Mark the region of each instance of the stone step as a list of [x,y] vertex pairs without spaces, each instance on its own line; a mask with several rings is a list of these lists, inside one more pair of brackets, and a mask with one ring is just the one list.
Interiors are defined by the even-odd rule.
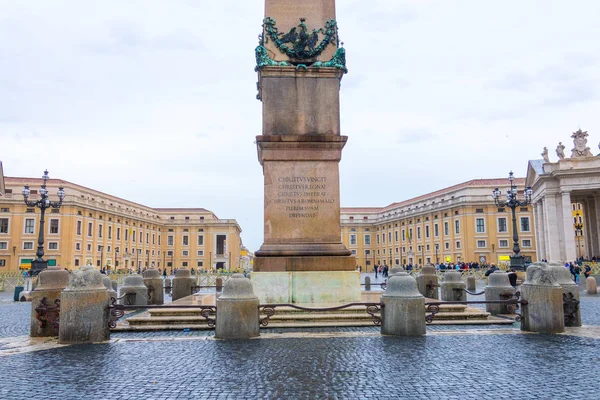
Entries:
[[174,325],[183,325],[187,324],[202,325],[206,324],[207,321],[202,317],[192,316],[170,316],[156,317],[148,316],[144,314],[128,318],[127,321],[130,325],[153,325],[157,324]]

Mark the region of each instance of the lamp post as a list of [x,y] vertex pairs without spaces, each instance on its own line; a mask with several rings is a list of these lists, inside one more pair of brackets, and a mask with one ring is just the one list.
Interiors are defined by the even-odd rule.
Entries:
[[437,242],[435,245],[435,249],[436,265],[440,264],[439,263],[438,252],[439,248],[439,244]]
[[39,207],[41,212],[38,242],[38,246],[36,254],[37,258],[32,261],[31,272],[30,270],[31,276],[37,276],[43,269],[47,268],[47,261],[43,260],[44,250],[44,236],[45,212],[47,208],[52,208],[57,209],[61,207],[65,194],[63,187],[61,185],[57,193],[59,198],[59,202],[53,202],[49,200],[46,184],[49,178],[47,169],[42,177],[43,183],[39,191],[40,199],[36,201],[29,201],[30,192],[29,185],[25,185],[22,191],[24,198],[24,203],[29,207]]
[[112,269],[111,273],[116,273],[119,266],[119,251],[117,248],[115,251],[115,258],[114,266]]
[[526,206],[531,204],[531,197],[533,192],[530,186],[524,189],[524,200],[518,200],[517,195],[518,191],[516,186],[513,171],[509,173],[510,188],[506,193],[506,200],[501,200],[501,191],[497,188],[494,189],[492,193],[496,206],[501,207],[509,207],[512,212],[513,238],[513,254],[510,258],[511,262],[510,267],[516,270],[525,271],[525,258],[520,254],[520,250],[516,219],[516,208]]

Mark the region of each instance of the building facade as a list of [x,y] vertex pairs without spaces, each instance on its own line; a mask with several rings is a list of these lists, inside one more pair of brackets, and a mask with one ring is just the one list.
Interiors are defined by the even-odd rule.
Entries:
[[[356,256],[357,266],[370,270],[375,265],[415,265],[466,262],[509,264],[513,246],[512,235],[512,218],[510,208],[497,208],[492,197],[492,191],[497,188],[504,192],[510,188],[509,179],[476,179],[431,193],[384,207],[341,208],[342,241]],[[528,261],[536,261],[536,247],[532,207],[517,208],[517,227],[521,251]],[[524,187],[524,178],[514,180],[521,191]]]
[[[146,268],[165,268],[169,271],[179,267],[198,270],[237,269],[241,261],[241,229],[235,219],[220,219],[211,211],[201,208],[152,208],[62,180],[50,179],[46,184],[51,199],[58,200],[56,193],[60,185],[64,187],[66,196],[60,209],[47,209],[45,219],[45,259],[51,264],[72,270],[86,264],[91,264],[100,268],[137,271]],[[31,200],[39,199],[37,189],[42,185],[42,179],[5,177],[4,195],[0,197],[0,272],[16,271],[28,268],[35,257],[40,219],[40,209],[25,206],[21,192],[25,184],[31,187]]]

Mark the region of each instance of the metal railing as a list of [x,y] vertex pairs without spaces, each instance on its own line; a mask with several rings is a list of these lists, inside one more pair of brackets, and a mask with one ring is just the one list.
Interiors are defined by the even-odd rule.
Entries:
[[521,314],[517,313],[519,306],[528,304],[527,300],[520,299],[520,292],[516,292],[513,294],[509,294],[510,298],[499,300],[466,301],[449,301],[425,302],[426,310],[429,314],[426,315],[426,322],[429,324],[433,322],[435,314],[439,313],[442,305],[463,305],[486,304],[501,304],[506,305],[510,314],[515,314],[515,321],[520,322],[522,318]]
[[311,312],[324,312],[337,311],[356,306],[365,306],[365,312],[371,316],[374,325],[380,326],[382,322],[380,315],[376,315],[376,313],[381,313],[381,310],[384,304],[371,302],[354,302],[338,306],[321,308],[312,308],[300,306],[296,304],[284,303],[262,304],[258,306],[259,310],[259,314],[264,314],[265,316],[259,319],[259,322],[262,327],[268,326],[270,318],[276,313],[276,307],[288,307],[302,311]]

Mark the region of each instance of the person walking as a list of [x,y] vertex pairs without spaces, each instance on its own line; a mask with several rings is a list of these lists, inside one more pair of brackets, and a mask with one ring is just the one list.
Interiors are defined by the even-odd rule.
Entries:
[[375,279],[379,278],[378,277],[378,267],[379,269],[378,265],[375,265],[374,268],[375,275]]

